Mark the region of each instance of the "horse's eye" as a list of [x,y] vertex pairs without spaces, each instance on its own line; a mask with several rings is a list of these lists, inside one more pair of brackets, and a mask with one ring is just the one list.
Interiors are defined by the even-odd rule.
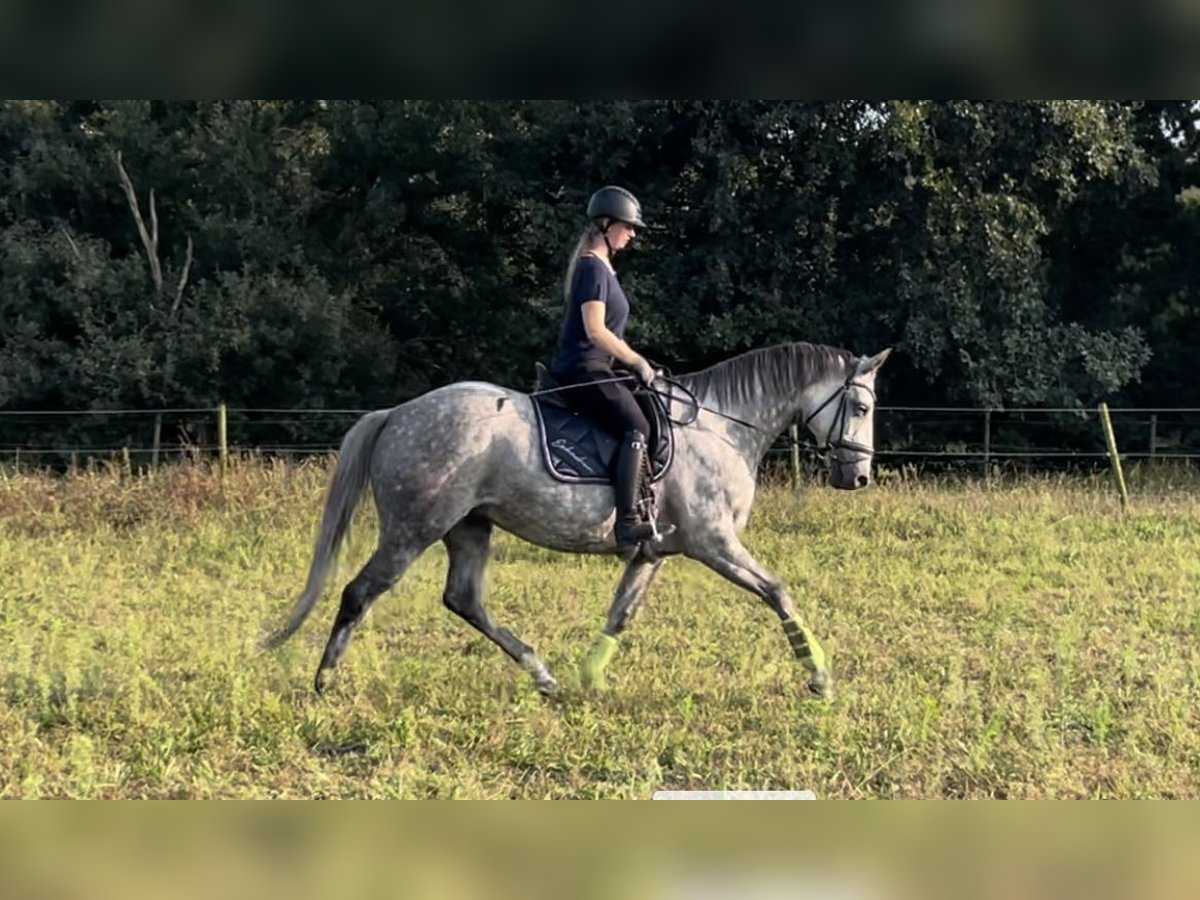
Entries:
[[860,416],[865,416],[869,411],[868,407],[864,404],[858,404],[856,407],[856,414]]

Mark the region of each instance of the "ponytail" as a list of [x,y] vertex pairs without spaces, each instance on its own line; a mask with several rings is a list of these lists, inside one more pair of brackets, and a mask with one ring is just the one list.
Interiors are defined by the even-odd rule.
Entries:
[[564,300],[569,302],[578,261],[581,254],[588,249],[596,238],[603,236],[604,232],[602,228],[594,222],[589,222],[582,231],[570,254],[563,285]]

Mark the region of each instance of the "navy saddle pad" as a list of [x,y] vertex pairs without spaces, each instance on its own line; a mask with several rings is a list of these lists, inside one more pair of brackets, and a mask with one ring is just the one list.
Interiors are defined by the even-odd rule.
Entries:
[[[573,483],[612,484],[612,474],[619,443],[617,438],[594,424],[580,413],[568,407],[559,393],[532,396],[537,417],[542,455],[549,471],[557,480]],[[638,393],[638,399],[652,424],[652,435],[648,438],[649,451],[647,455],[651,484],[664,476],[673,458],[673,435],[663,402],[654,393]],[[557,386],[541,364],[537,364],[538,379],[534,390],[544,390]]]

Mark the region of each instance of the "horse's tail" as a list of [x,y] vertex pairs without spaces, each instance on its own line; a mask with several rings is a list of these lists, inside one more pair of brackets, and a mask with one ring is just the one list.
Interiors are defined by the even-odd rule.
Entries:
[[390,411],[385,409],[366,414],[347,432],[340,447],[339,458],[328,493],[306,585],[285,625],[265,638],[262,645],[269,650],[278,647],[296,632],[310,613],[320,595],[340,547],[347,533],[355,510],[369,479],[369,463],[373,449]]

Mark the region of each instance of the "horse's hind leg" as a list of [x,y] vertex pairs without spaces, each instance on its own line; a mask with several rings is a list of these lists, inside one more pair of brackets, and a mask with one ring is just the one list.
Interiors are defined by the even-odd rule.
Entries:
[[454,526],[443,539],[449,554],[449,568],[443,598],[444,605],[498,645],[505,653],[530,673],[539,691],[548,695],[556,691],[557,683],[533,650],[510,631],[493,624],[483,604],[483,575],[489,558],[492,523],[482,516],[469,515]]
[[358,575],[344,588],[339,609],[315,678],[315,688],[319,693],[323,690],[328,672],[336,667],[344,653],[354,628],[362,619],[375,600],[393,586],[425,547],[406,546],[393,543],[381,543]]

